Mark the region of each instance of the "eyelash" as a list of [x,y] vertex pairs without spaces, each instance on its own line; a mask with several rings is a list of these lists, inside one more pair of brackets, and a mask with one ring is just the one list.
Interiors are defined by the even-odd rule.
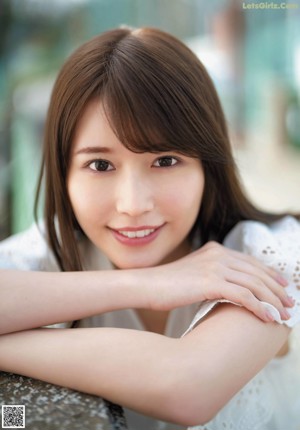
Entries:
[[[171,156],[162,156],[164,157],[160,157],[152,164],[154,165],[154,163],[158,162],[160,160],[172,160],[172,164],[170,165],[160,166],[153,166],[156,167],[161,167],[159,168],[166,167],[164,168],[168,167],[172,167],[178,164],[179,163],[179,159],[175,157]],[[175,160],[175,162],[173,165],[173,161]]]
[[[161,156],[163,157],[159,157],[153,164],[153,168],[169,168],[174,166],[178,164],[180,161],[179,159],[173,156]],[[107,169],[103,170],[97,170],[99,169],[95,168],[90,167],[94,164],[99,163],[105,164],[107,167],[112,165],[108,160],[102,159],[95,159],[97,160],[93,160],[87,164],[87,167],[96,172],[108,172],[114,170],[114,168]],[[162,160],[171,160],[171,164],[169,165],[159,166],[155,166],[155,162],[156,163]]]
[[111,163],[109,161],[101,159],[96,159],[98,160],[94,160],[88,163],[87,167],[88,167],[92,170],[96,172],[105,172],[113,170],[114,169],[104,170],[97,170],[99,169],[95,168],[90,167],[94,164],[99,163],[106,163],[107,165],[111,165]]

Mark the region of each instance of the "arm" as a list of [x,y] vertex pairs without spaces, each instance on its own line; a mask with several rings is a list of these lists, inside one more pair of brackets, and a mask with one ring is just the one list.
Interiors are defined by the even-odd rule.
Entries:
[[107,329],[101,328],[69,330],[41,329],[5,335],[0,337],[0,369],[19,373],[82,391],[98,395],[148,415],[184,425],[194,425],[206,422],[212,418],[230,399],[241,388],[273,357],[287,339],[289,331],[287,327],[273,323],[264,323],[244,309],[230,305],[219,305],[200,325],[184,338],[174,339],[151,333],[120,329]]
[[132,307],[147,307],[147,295],[140,289],[129,271],[114,271],[114,270],[95,272],[40,272],[0,270],[0,335],[7,333],[66,321],[70,321],[110,311]]
[[280,312],[283,319],[288,319],[283,306],[291,306],[282,287],[285,283],[274,270],[264,266],[252,257],[225,248],[215,243],[210,243],[175,262],[152,268],[125,270],[107,270],[96,272],[32,272],[0,270],[0,335],[11,332],[67,321],[76,320],[114,310],[130,308],[144,308],[156,310],[170,310],[177,307],[212,299],[224,298],[240,304],[244,306],[264,321],[269,321],[263,306],[258,300],[266,301],[275,306]]

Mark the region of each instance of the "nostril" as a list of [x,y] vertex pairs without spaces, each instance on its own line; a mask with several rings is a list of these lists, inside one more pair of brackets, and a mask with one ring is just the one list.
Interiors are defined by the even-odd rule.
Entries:
[[120,198],[118,200],[116,206],[118,212],[127,214],[131,216],[139,216],[145,213],[153,210],[154,206],[151,199],[147,198],[146,196],[125,194]]

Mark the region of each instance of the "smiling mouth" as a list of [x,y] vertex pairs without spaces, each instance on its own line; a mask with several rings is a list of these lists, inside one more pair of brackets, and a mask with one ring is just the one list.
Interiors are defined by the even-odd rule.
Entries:
[[154,232],[155,231],[154,227],[153,229],[147,229],[134,231],[118,230],[116,231],[120,234],[128,238],[142,238],[148,236]]
[[152,226],[130,227],[126,227],[118,229],[119,228],[109,228],[112,232],[114,234],[115,238],[125,244],[145,244],[154,239],[162,228],[164,224],[158,226]]

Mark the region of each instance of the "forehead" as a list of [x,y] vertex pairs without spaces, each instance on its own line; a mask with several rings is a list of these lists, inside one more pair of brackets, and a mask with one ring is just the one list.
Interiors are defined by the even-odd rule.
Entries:
[[76,156],[78,155],[103,156],[111,154],[116,154],[136,159],[136,157],[153,151],[136,151],[129,147],[129,148],[121,142],[113,130],[102,103],[98,100],[94,100],[89,102],[83,111],[76,128],[72,145],[72,155]]
[[149,132],[145,124],[142,137],[137,124],[133,124],[129,118],[125,121],[119,121],[118,114],[115,114],[116,118],[111,118],[111,110],[105,106],[99,99],[93,99],[87,104],[82,112],[75,128],[74,136],[72,142],[72,151],[79,151],[82,147],[91,146],[99,146],[106,147],[119,145],[119,151],[122,148],[129,150],[133,153],[155,152],[162,152],[176,149],[170,147],[166,148],[163,138],[159,137],[159,133],[153,126]]
[[111,127],[103,108],[102,104],[98,100],[94,100],[89,102],[83,111],[79,120],[76,127],[74,135],[73,144],[73,149],[75,150],[80,149],[81,145],[85,145],[106,144],[108,140],[113,143],[119,142]]
[[89,101],[82,112],[75,128],[74,138],[72,140],[72,152],[82,145],[119,145],[119,149],[124,148],[134,153],[159,153],[172,151],[185,156],[200,159],[198,148],[198,136],[195,144],[189,125],[182,119],[177,121],[173,118],[171,122],[166,120],[163,116],[159,115],[160,111],[159,103],[155,103],[157,111],[154,115],[149,105],[137,106],[131,103],[125,104],[117,101],[115,97],[108,97],[104,90],[101,95]]

